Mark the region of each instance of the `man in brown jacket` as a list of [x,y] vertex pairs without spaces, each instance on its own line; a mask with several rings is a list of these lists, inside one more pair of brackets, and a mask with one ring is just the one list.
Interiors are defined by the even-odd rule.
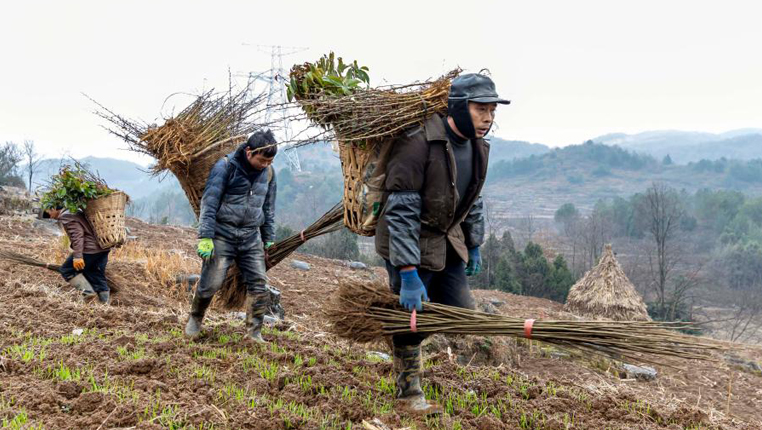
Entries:
[[63,264],[59,270],[63,278],[82,293],[86,302],[93,300],[96,296],[101,303],[108,304],[110,297],[109,287],[106,281],[105,271],[108,260],[109,251],[101,248],[90,224],[82,212],[73,214],[61,208],[46,209],[45,215],[57,220],[64,229],[69,237],[72,253]]
[[[485,181],[488,164],[489,144],[483,139],[492,126],[497,104],[509,104],[509,100],[499,99],[491,78],[480,74],[465,74],[454,79],[449,93],[447,117],[433,115],[421,126],[411,130],[395,141],[387,164],[385,186],[388,197],[376,229],[376,250],[385,260],[392,291],[400,296],[400,303],[410,311],[423,309],[422,302],[426,301],[467,308],[474,308],[474,301],[465,277],[479,273],[481,262],[479,247],[484,241],[483,206],[480,193]],[[421,372],[421,341],[426,337],[418,334],[392,336],[394,367],[397,376],[397,405],[407,412],[426,414],[442,412],[440,407],[425,400],[420,384]]]

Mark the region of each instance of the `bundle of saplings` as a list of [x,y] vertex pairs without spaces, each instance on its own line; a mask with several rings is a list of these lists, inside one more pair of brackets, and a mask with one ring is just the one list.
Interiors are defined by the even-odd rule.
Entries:
[[99,176],[90,172],[77,162],[72,165],[64,165],[56,175],[52,176],[46,190],[41,199],[42,209],[62,208],[74,213],[85,210],[89,202],[98,198],[110,195],[118,190],[111,189]]
[[[250,134],[273,125],[259,120],[259,116],[267,110],[267,97],[263,94],[252,94],[249,87],[237,91],[231,88],[226,92],[218,92],[211,90],[200,95],[178,113],[165,119],[162,124],[153,124],[120,116],[99,104],[98,115],[112,124],[110,132],[126,141],[132,151],[149,155],[157,161],[151,171],[157,176],[168,170],[177,177],[197,217],[200,212],[200,203],[209,173],[216,162],[225,155],[235,150]],[[268,250],[267,269],[271,268],[292,253],[307,240],[340,229],[341,211],[334,208],[298,235],[277,243]],[[240,271],[234,263],[228,273],[220,291],[218,302],[228,309],[238,308],[243,305],[247,289],[240,281]]]
[[359,235],[373,236],[384,198],[383,181],[385,175],[384,158],[390,151],[392,142],[403,131],[423,122],[434,113],[446,113],[450,81],[461,72],[457,69],[438,79],[405,85],[371,87],[368,67],[358,65],[357,60],[348,64],[331,52],[313,63],[306,63],[294,66],[291,70],[287,87],[289,99],[297,102],[310,122],[318,127],[313,133],[307,133],[298,144],[305,144],[314,141],[334,140],[338,142],[344,182],[343,201],[345,226]]

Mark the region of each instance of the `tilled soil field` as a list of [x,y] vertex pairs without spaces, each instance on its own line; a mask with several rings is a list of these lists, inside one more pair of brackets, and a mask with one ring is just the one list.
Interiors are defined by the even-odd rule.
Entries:
[[[193,254],[196,233],[188,229],[153,226],[130,220],[131,233],[139,239],[112,253],[112,269],[128,280],[127,288],[115,297],[113,306],[84,305],[54,272],[0,262],[0,416],[3,428],[32,429],[475,429],[762,429],[762,375],[720,363],[685,362],[677,369],[659,367],[656,381],[633,380],[619,372],[617,363],[516,339],[434,336],[425,347],[425,389],[428,397],[443,404],[446,414],[433,418],[401,416],[394,411],[394,382],[386,345],[352,345],[330,334],[321,310],[344,277],[383,278],[383,270],[352,271],[342,262],[298,255],[312,266],[308,272],[292,269],[288,259],[269,273],[273,285],[280,289],[287,318],[263,331],[269,345],[252,345],[243,341],[243,323],[238,314],[214,308],[205,322],[205,336],[193,343],[182,337],[189,295],[184,286],[174,285],[174,275],[197,272],[200,266]],[[22,219],[1,218],[0,245],[52,262],[65,256],[55,231]],[[489,310],[524,317],[564,318],[560,304],[490,291],[476,291],[480,304]],[[759,360],[759,350],[739,351],[740,358]]]

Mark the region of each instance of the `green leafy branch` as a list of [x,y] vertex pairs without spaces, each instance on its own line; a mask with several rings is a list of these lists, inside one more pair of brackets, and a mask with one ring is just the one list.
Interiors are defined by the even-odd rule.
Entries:
[[41,199],[41,204],[43,209],[60,208],[64,208],[72,213],[85,209],[88,201],[111,194],[114,190],[110,189],[102,179],[86,170],[81,164],[75,162],[75,164],[63,166],[58,173],[52,177],[46,191]]
[[289,101],[315,98],[323,96],[347,96],[352,94],[363,87],[368,88],[369,82],[368,67],[358,65],[357,61],[348,64],[340,57],[336,58],[335,54],[331,52],[314,63],[307,63],[293,67],[290,74],[290,81],[287,85],[287,93]]

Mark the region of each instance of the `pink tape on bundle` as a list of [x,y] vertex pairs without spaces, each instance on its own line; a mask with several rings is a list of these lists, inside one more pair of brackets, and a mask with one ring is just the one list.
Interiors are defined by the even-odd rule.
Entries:
[[525,336],[527,339],[531,339],[532,331],[534,322],[537,320],[533,319],[526,319],[524,323],[524,332]]

